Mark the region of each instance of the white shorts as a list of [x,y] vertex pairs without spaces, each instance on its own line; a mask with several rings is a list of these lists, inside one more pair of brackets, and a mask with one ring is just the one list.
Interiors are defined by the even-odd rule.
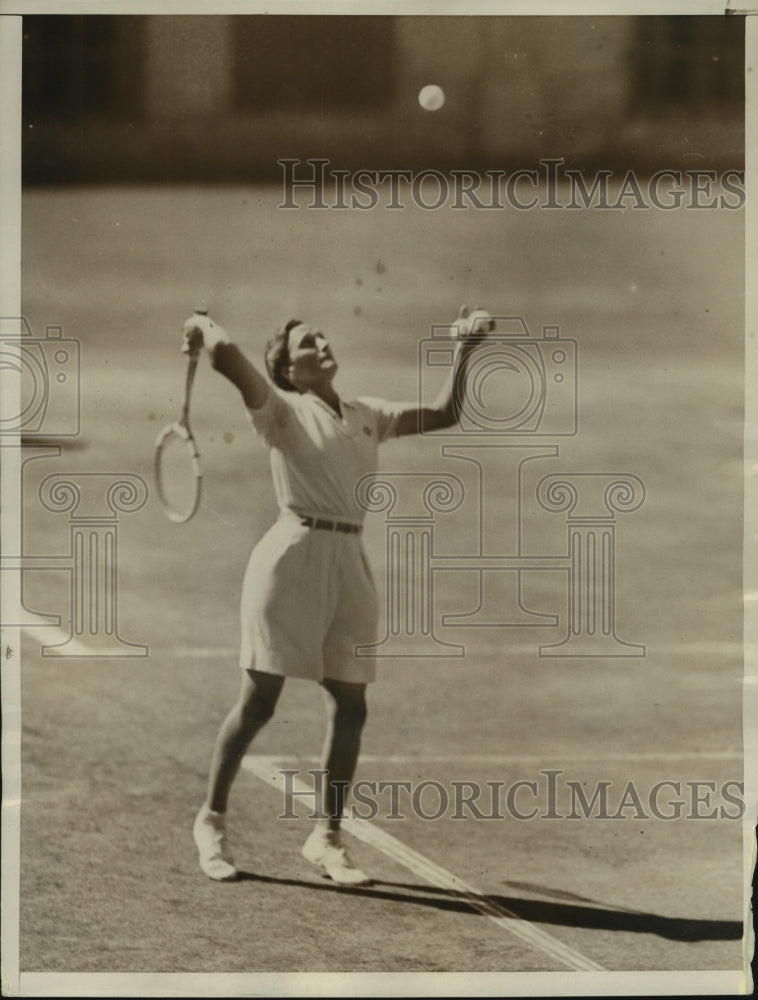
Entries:
[[356,646],[376,642],[378,619],[378,598],[359,534],[311,528],[302,525],[296,514],[284,511],[279,519],[253,549],[245,575],[241,601],[241,636],[240,665],[242,669],[321,681],[325,678],[360,683],[374,681],[375,663],[373,656],[356,656]]

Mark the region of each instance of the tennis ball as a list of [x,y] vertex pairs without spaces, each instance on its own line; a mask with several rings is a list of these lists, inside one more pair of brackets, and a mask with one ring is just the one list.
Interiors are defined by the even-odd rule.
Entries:
[[445,104],[445,96],[444,92],[440,86],[434,84],[430,84],[423,87],[420,91],[418,97],[419,103],[424,110],[431,111],[439,110]]

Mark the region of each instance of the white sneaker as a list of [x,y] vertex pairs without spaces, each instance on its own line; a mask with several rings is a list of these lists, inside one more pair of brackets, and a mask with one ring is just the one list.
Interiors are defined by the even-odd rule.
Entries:
[[327,830],[317,827],[309,836],[302,848],[302,856],[310,862],[323,868],[328,876],[337,884],[355,886],[368,884],[372,881],[367,875],[353,864],[349,857],[345,848],[340,842],[340,835],[338,830]]
[[193,826],[193,837],[198,850],[200,867],[207,876],[214,880],[229,881],[237,878],[237,871],[228,850],[224,814],[215,812],[203,807],[198,813]]

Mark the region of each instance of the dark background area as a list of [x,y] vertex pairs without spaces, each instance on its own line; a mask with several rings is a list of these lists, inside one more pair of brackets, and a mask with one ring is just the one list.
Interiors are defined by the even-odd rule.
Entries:
[[[24,182],[251,180],[278,178],[277,158],[325,156],[338,169],[524,167],[544,156],[561,156],[574,166],[617,165],[649,169],[685,166],[739,168],[743,163],[744,67],[744,19],[724,16],[558,17],[226,16],[36,15],[23,18]],[[415,97],[427,82],[444,86],[448,101],[438,113],[421,113]]]

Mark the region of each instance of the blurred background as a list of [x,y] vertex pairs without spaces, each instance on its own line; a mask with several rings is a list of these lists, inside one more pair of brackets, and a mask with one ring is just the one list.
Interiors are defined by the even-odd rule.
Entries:
[[[329,157],[333,169],[449,167],[517,169],[544,156],[563,156],[567,165],[637,168],[741,166],[743,157],[744,19],[724,16],[488,17],[446,16],[42,16],[24,17],[24,178],[27,183],[279,179],[279,157]],[[439,113],[419,115],[416,99],[419,89],[430,82],[444,87],[448,101]]]

